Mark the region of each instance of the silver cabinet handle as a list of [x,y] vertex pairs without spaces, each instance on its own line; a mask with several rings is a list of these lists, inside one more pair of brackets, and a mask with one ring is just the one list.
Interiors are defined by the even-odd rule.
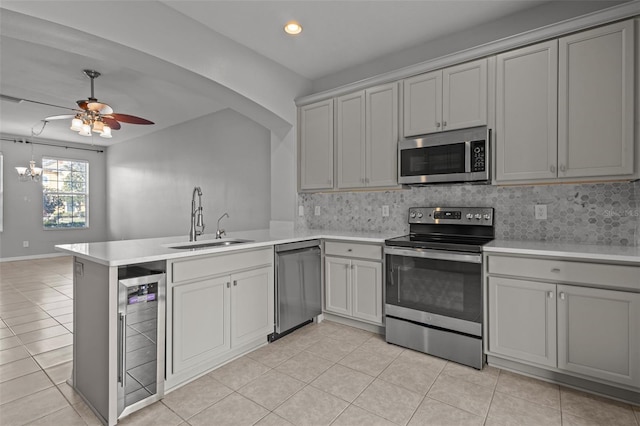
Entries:
[[566,170],[566,168],[564,164],[561,164],[560,166],[560,170],[561,172],[565,172]]
[[360,181],[363,185],[365,183],[365,179],[363,178],[361,178]]
[[442,124],[444,128],[445,127],[447,126],[447,122],[445,121],[444,120]]
[[549,299],[553,299],[553,292],[551,291],[548,292],[548,297]]
[[227,288],[230,288],[230,282],[227,282],[226,285]]
[[125,387],[125,381],[126,371],[125,373],[126,365],[125,367],[126,361],[126,315],[122,313],[119,314],[120,338],[120,351],[121,349],[120,358],[119,381],[122,387]]
[[237,286],[237,280],[234,280],[233,283],[234,286]]
[[442,125],[441,124],[440,122],[436,122],[436,128],[438,128]]
[[562,271],[558,268],[554,268],[550,270],[552,271],[550,272],[557,273],[561,272]]
[[352,249],[349,249],[346,251],[351,252],[352,252]]
[[565,300],[565,294],[564,292],[560,292],[560,298],[561,300]]
[[550,167],[550,171],[551,173],[555,173],[556,172],[556,168],[555,165],[551,165]]

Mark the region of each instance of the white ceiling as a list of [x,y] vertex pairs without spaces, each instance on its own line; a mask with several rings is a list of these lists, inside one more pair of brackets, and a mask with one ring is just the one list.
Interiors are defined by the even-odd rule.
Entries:
[[[180,13],[194,20],[194,25],[202,25],[239,43],[310,80],[316,79],[374,59],[488,22],[543,3],[538,0],[461,0],[367,1],[361,0],[339,1],[326,0],[318,1],[207,1],[167,0],[162,2],[175,13]],[[229,105],[196,86],[193,74],[177,66],[169,72],[157,73],[157,64],[145,67],[142,59],[135,67],[118,57],[117,44],[95,37],[90,38],[91,53],[52,47],[46,40],[25,40],[13,38],[2,31],[0,39],[0,93],[74,108],[76,100],[90,96],[90,83],[81,70],[92,67],[103,74],[96,80],[95,94],[98,99],[111,105],[116,112],[140,116],[156,122],[155,126],[138,126],[125,123],[111,140],[82,137],[70,131],[68,120],[50,121],[41,136],[48,139],[102,145],[108,145],[144,135],[166,127],[212,113]],[[0,133],[30,137],[32,128],[39,132],[43,118],[52,115],[70,113],[62,109],[26,103],[18,104],[2,101],[0,105]],[[295,37],[288,36],[281,30],[288,20],[297,20],[304,26],[303,34]],[[88,35],[67,27],[59,39],[66,40],[86,39]],[[71,2],[63,0],[48,0],[68,9]],[[171,31],[171,22],[166,22],[167,31]],[[95,19],[81,16],[77,19]]]
[[[213,1],[167,0],[165,4],[231,39],[240,43],[309,79],[313,80],[371,60],[393,52],[415,46],[443,36],[473,27],[546,2],[538,0],[422,0],[364,1],[360,0],[340,1],[329,0],[317,1]],[[303,32],[296,36],[285,35],[283,27],[289,20],[295,20],[303,26]]]

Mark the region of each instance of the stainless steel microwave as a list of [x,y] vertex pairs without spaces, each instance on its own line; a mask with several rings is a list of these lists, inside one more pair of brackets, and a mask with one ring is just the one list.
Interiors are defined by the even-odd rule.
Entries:
[[487,183],[490,179],[490,141],[491,131],[484,126],[431,134],[402,140],[398,143],[398,183],[413,185],[450,182],[464,182]]

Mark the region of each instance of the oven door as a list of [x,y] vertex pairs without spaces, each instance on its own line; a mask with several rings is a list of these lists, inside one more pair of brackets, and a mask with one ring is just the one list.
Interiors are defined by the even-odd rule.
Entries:
[[435,327],[480,337],[482,333],[482,282],[481,255],[477,253],[466,253],[436,250],[385,247],[386,263],[386,279],[385,314],[390,317],[394,317]]

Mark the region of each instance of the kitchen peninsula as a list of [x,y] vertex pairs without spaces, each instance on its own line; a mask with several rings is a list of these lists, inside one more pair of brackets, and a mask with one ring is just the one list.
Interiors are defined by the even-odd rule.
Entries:
[[[60,245],[55,248],[74,256],[74,344],[72,384],[107,425],[116,424],[119,418],[163,398],[164,388],[169,391],[194,379],[230,360],[266,344],[274,324],[274,245],[312,239],[328,239],[349,243],[380,245],[392,234],[313,231],[273,233],[268,230],[234,232],[226,238],[216,240],[213,235],[188,243],[187,236]],[[155,277],[153,283],[140,284],[147,274]],[[134,287],[123,288],[123,283],[131,281]]]

